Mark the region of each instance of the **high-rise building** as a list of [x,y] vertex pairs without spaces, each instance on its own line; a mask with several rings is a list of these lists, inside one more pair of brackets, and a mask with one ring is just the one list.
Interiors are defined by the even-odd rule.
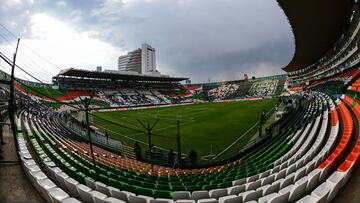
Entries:
[[142,53],[141,49],[139,49],[135,50],[130,52],[129,51],[127,55],[120,56],[118,59],[118,70],[121,71],[132,71],[136,72],[141,73],[142,69],[142,63],[141,59],[142,57]]
[[127,55],[120,56],[118,59],[118,70],[121,71],[132,71],[136,72],[140,74],[148,74],[157,73],[156,66],[156,58],[155,49],[149,45],[147,44],[142,44],[142,48],[130,52],[129,51]]

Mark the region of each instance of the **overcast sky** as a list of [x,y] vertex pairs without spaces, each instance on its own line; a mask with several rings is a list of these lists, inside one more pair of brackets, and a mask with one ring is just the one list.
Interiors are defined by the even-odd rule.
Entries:
[[[0,23],[21,39],[20,48],[18,59],[19,65],[41,80],[47,82],[62,69],[72,67],[95,70],[95,66],[102,66],[106,69],[117,69],[117,56],[140,47],[143,42],[147,42],[157,50],[157,68],[160,72],[174,76],[186,76],[191,78],[193,82],[216,81],[242,79],[244,73],[257,77],[283,73],[281,67],[286,66],[294,54],[294,41],[290,26],[283,12],[275,0],[66,0],[62,1],[46,0],[1,0],[0,9]],[[15,38],[0,26],[0,51],[10,57],[14,50]],[[0,67],[6,71],[10,70],[4,62],[0,62]],[[29,78],[29,77],[17,71],[18,77]]]

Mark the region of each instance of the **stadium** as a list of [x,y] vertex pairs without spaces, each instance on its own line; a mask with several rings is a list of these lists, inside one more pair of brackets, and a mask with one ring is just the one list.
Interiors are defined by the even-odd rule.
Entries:
[[[246,74],[243,79],[202,83],[190,83],[191,77],[178,77],[162,74],[156,69],[155,48],[145,43],[140,48],[118,58],[118,70],[103,70],[101,66],[93,70],[76,68],[60,69],[57,75],[52,75],[51,83],[45,83],[28,71],[32,68],[16,63],[19,41],[11,59],[0,46],[0,60],[10,71],[0,69],[0,121],[1,127],[0,152],[0,202],[103,203],[225,203],[257,202],[261,203],[306,202],[359,202],[360,110],[360,49],[360,8],[357,0],[307,0],[277,0],[291,26],[295,42],[295,52],[290,62],[282,69],[285,74],[249,78]],[[5,42],[16,41],[17,37],[0,22],[0,26],[14,37],[9,39],[0,34]],[[19,71],[28,77],[20,77]]]

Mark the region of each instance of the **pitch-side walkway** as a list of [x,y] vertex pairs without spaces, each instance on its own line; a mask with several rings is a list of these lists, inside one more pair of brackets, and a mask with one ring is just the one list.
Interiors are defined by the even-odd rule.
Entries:
[[[0,163],[0,203],[42,203],[46,202],[38,193],[28,180],[26,176],[21,167],[20,163]],[[2,156],[4,156],[4,161],[18,161],[18,158],[15,147],[14,140],[8,126],[4,126],[4,140],[6,144],[2,147],[3,151]]]

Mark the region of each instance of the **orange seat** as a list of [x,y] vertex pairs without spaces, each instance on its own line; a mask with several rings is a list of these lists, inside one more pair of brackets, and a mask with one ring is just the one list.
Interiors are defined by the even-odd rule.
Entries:
[[345,172],[353,165],[354,161],[351,161],[345,160],[337,170],[337,171],[341,172]]

